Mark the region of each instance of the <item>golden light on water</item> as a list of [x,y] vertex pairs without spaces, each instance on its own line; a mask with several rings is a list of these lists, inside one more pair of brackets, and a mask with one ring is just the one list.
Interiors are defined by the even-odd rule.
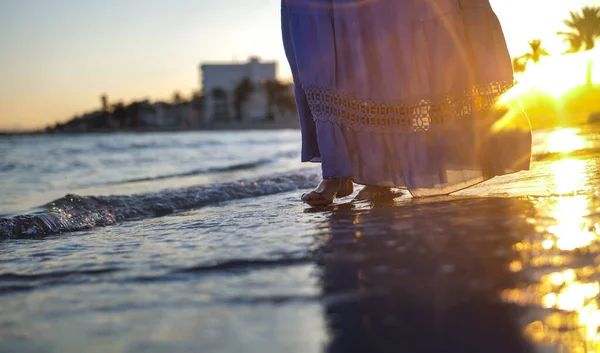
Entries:
[[503,293],[504,300],[526,305],[535,305],[554,311],[543,319],[532,322],[525,329],[525,336],[537,343],[551,345],[560,347],[562,352],[576,353],[581,352],[596,353],[600,352],[600,337],[597,332],[600,327],[600,311],[597,300],[600,293],[600,284],[596,281],[586,280],[592,274],[597,273],[598,268],[585,268],[576,270],[570,269],[542,276],[539,284],[531,286],[524,290],[508,290]]
[[541,300],[540,305],[545,308],[559,311],[549,315],[545,319],[536,321],[528,325],[525,331],[526,335],[535,342],[562,346],[567,348],[566,352],[584,352],[595,353],[600,352],[600,338],[597,333],[600,326],[600,312],[597,301],[600,290],[600,284],[596,282],[588,282],[579,279],[579,275],[574,270],[570,269],[563,272],[557,272],[543,277],[540,285],[536,289]]
[[[543,212],[556,220],[555,224],[549,225],[546,230],[552,236],[542,241],[542,247],[547,250],[551,249],[555,246],[562,251],[570,251],[587,247],[595,240],[597,236],[587,217],[589,213],[589,201],[586,195],[577,195],[569,197],[559,197],[553,202],[546,203]],[[563,159],[552,163],[550,167],[554,183],[554,193],[559,195],[574,194],[581,190],[585,189],[588,182],[586,171],[587,161],[582,159]],[[585,147],[585,141],[574,129],[556,131],[547,139],[547,151],[552,152],[571,152]]]
[[570,251],[583,248],[588,246],[596,239],[596,235],[593,229],[591,229],[586,216],[589,215],[587,198],[584,196],[566,198],[558,201],[549,213],[557,220],[557,224],[548,226],[547,231],[553,235],[554,245],[559,249],[565,251]]
[[582,189],[586,186],[587,178],[585,172],[587,164],[585,160],[569,159],[553,162],[550,167],[550,169],[553,174],[553,179],[555,187],[554,193],[561,194],[572,193]]
[[[583,159],[566,158],[551,163],[550,168],[554,185],[554,193],[561,194],[574,193],[585,188],[588,181],[586,174],[587,161]],[[577,129],[562,129],[554,132],[546,139],[544,148],[546,152],[553,153],[569,153],[586,148],[586,142],[584,138],[578,134]]]
[[[592,214],[596,212],[593,199],[587,195],[578,195],[578,191],[590,189],[590,180],[588,174],[590,160],[567,158],[546,165],[550,174],[547,180],[548,186],[556,196],[539,199],[535,205],[539,216],[527,218],[534,227],[535,231],[531,238],[526,238],[512,246],[520,259],[508,263],[509,271],[522,273],[530,279],[532,284],[524,287],[505,290],[501,297],[506,301],[529,306],[533,305],[543,309],[545,314],[526,325],[524,333],[527,338],[538,344],[556,347],[558,352],[573,353],[600,353],[600,281],[600,267],[598,259],[592,260],[600,250],[600,223],[595,223]],[[543,147],[545,152],[556,153],[568,153],[585,148],[588,143],[575,129],[556,131],[548,136]]]
[[576,129],[562,129],[556,131],[552,133],[546,142],[546,148],[547,152],[560,153],[566,153],[585,148],[585,141],[582,137],[578,135]]

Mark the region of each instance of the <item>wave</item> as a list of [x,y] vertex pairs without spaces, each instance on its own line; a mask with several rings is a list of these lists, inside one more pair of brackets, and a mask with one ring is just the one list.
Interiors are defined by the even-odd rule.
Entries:
[[224,142],[215,140],[206,140],[204,141],[195,141],[186,143],[184,142],[171,141],[165,142],[160,141],[134,142],[125,142],[120,144],[115,142],[109,143],[104,141],[97,143],[94,147],[99,150],[110,151],[125,151],[134,150],[157,149],[169,148],[174,149],[178,148],[185,149],[190,148],[195,149],[210,146],[221,146],[226,144]]
[[88,276],[91,275],[97,275],[117,272],[123,269],[119,268],[99,268],[101,269],[84,270],[62,271],[58,271],[49,273],[27,274],[6,273],[0,274],[0,279],[2,282],[7,281],[28,281],[51,280],[63,278],[71,276],[80,275]]
[[[95,149],[107,151],[120,151],[154,149],[162,149],[166,148],[175,149],[196,149],[206,147],[225,146],[229,144],[227,141],[212,139],[208,140],[192,141],[189,142],[170,140],[164,141],[155,141],[157,140],[128,142],[122,141],[110,141],[112,142],[101,141],[94,145]],[[282,143],[295,141],[295,138],[272,138],[258,139],[251,138],[234,141],[238,145],[278,145]],[[78,148],[76,149],[67,149],[66,152],[79,153],[84,152],[87,150]]]
[[52,285],[64,283],[72,283],[78,279],[89,282],[94,276],[98,276],[106,274],[115,273],[121,270],[120,268],[99,268],[99,269],[64,271],[60,271],[45,273],[29,274],[7,273],[0,274],[0,295],[16,292],[30,291],[42,286]]
[[0,274],[0,295],[15,292],[29,291],[34,289],[51,285],[69,284],[85,282],[106,281],[115,280],[119,281],[123,280],[135,282],[158,282],[178,280],[181,275],[196,275],[200,276],[214,272],[245,273],[265,269],[304,265],[313,263],[313,258],[308,254],[298,255],[290,257],[286,253],[279,256],[270,258],[238,259],[233,259],[202,264],[191,267],[177,268],[157,275],[137,276],[130,277],[126,275],[116,279],[111,275],[118,273],[127,272],[128,268],[111,267],[82,270],[75,270],[35,273],[31,274],[7,273]]
[[255,179],[249,179],[231,182],[197,186],[142,194],[114,196],[88,196],[68,195],[40,207],[40,212],[7,218],[0,218],[0,240],[23,237],[36,237],[65,232],[69,232],[110,225],[120,222],[168,215],[173,213],[207,206],[222,202],[246,198],[256,197],[314,187],[320,178],[314,171],[307,170]]
[[215,271],[246,271],[263,268],[299,265],[313,262],[310,257],[282,257],[284,258],[264,259],[235,259],[213,264],[206,264],[190,267],[175,270],[173,273],[201,273]]
[[237,171],[255,169],[269,164],[273,161],[265,159],[262,159],[257,161],[237,164],[221,167],[205,168],[197,169],[185,172],[161,175],[152,177],[148,177],[129,179],[106,183],[96,184],[93,186],[104,185],[102,186],[115,185],[120,185],[130,183],[152,181],[162,180],[181,177],[186,177],[207,174],[232,172]]
[[8,172],[16,168],[17,166],[17,164],[13,163],[5,163],[7,164],[0,165],[0,172]]

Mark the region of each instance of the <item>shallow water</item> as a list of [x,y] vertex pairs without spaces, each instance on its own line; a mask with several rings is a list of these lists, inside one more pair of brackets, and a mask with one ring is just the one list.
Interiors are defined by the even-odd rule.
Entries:
[[600,128],[586,128],[536,133],[533,170],[499,178],[450,196],[426,199],[397,198],[393,202],[370,204],[343,200],[328,209],[309,209],[297,201],[302,191],[317,183],[318,168],[298,164],[299,135],[293,131],[206,134],[202,133],[15,138],[1,140],[0,186],[3,218],[0,223],[0,351],[63,352],[401,352],[600,352],[599,272],[600,236]]

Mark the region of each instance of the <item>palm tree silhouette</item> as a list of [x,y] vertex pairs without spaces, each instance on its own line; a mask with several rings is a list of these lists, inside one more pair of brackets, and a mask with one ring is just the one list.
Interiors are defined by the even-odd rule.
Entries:
[[175,91],[173,94],[173,104],[177,105],[183,103],[183,98],[180,92],[179,91]]
[[[568,53],[572,53],[591,50],[595,48],[595,43],[600,37],[600,7],[587,6],[582,8],[581,13],[570,11],[570,18],[562,22],[571,30],[567,32],[558,32],[558,34],[564,36],[569,45]],[[592,85],[592,62],[591,58],[588,62],[586,84],[590,86]]]
[[276,106],[280,96],[282,89],[282,85],[279,81],[275,80],[269,80],[264,83],[264,87],[266,92],[267,98],[266,116],[266,120],[271,121],[275,120],[275,116],[273,111]]
[[274,110],[276,109],[281,116],[285,115],[285,113],[292,113],[296,111],[296,107],[294,95],[289,85],[286,84],[277,80],[265,81],[264,85],[267,97],[267,113],[266,120],[273,121],[275,118]]
[[530,52],[524,54],[521,58],[524,60],[525,64],[530,60],[537,64],[540,60],[541,58],[545,56],[549,56],[549,53],[542,46],[541,40],[539,39],[534,39],[528,43],[530,47]]
[[294,92],[293,91],[293,84],[282,84],[281,89],[281,93],[277,102],[277,105],[282,114],[293,114],[297,112],[297,109]]
[[517,57],[513,58],[512,62],[513,70],[516,73],[521,73],[525,71],[526,69],[526,63],[522,55],[521,57]]
[[520,73],[525,71],[527,67],[528,62],[532,61],[536,64],[540,61],[543,56],[550,56],[546,49],[542,47],[542,43],[540,39],[534,39],[528,43],[530,47],[530,51],[527,53],[521,56],[513,58],[512,63],[514,73]]

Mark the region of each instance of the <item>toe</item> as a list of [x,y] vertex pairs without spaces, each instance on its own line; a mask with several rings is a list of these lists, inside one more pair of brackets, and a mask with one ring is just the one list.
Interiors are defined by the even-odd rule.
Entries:
[[306,198],[303,198],[303,201],[309,205],[314,207],[317,206],[325,206],[329,205],[333,203],[333,200],[327,199],[323,194],[319,193],[313,191],[313,192],[307,194]]
[[304,193],[301,197],[301,200],[308,203],[309,202],[313,202],[311,201],[319,199],[320,194],[319,194],[314,191],[312,191],[308,193]]

